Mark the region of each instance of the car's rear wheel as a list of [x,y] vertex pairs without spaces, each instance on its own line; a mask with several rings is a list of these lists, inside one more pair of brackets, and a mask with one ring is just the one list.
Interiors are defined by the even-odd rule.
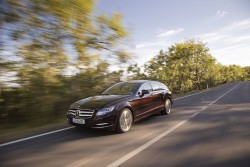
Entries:
[[161,114],[165,115],[169,115],[171,112],[172,105],[170,99],[167,99],[165,102],[164,106],[164,110],[160,112],[162,113]]
[[133,118],[131,110],[127,109],[129,108],[124,108],[121,112],[119,117],[118,122],[116,129],[116,131],[120,133],[124,133],[128,131],[129,131],[129,130],[131,127],[133,122]]

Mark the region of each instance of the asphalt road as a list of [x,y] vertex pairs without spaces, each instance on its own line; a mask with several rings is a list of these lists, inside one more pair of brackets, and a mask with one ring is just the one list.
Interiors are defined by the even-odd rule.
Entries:
[[132,128],[128,133],[122,134],[116,134],[112,132],[73,128],[4,146],[0,145],[0,167],[29,167],[33,166],[38,167],[77,167],[84,166],[97,167],[106,166],[143,167],[147,166],[182,167],[186,166],[195,167],[197,166],[212,167],[250,167],[250,82],[238,82],[224,85],[210,91],[178,99],[175,100],[172,112],[169,116],[156,115],[134,124]]

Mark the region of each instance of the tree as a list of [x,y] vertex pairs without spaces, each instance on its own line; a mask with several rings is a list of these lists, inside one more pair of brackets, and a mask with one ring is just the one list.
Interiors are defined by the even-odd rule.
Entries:
[[184,42],[175,44],[169,47],[166,52],[160,51],[159,54],[154,57],[148,62],[144,64],[144,72],[145,73],[141,72],[141,68],[136,65],[137,64],[129,66],[128,70],[132,79],[137,79],[139,78],[157,80],[167,84],[174,93],[181,93],[197,89],[202,89],[214,86],[225,83],[244,80],[249,80],[249,67],[243,67],[236,65],[232,65],[226,66],[216,62],[216,59],[209,53],[209,49],[206,44],[200,41],[191,40],[187,40]]
[[[0,85],[3,89],[1,93],[0,102],[1,109],[0,115],[6,115],[5,122],[10,125],[21,122],[23,123],[39,125],[53,121],[59,116],[63,116],[69,105],[74,100],[92,95],[102,90],[103,88],[120,79],[121,75],[121,71],[111,72],[107,69],[114,59],[121,64],[127,63],[127,60],[131,58],[123,49],[123,45],[127,39],[128,33],[124,27],[121,16],[118,12],[111,15],[96,15],[94,11],[95,0],[48,0],[44,1],[36,0],[2,0],[0,3],[0,30],[1,34],[0,43],[0,75],[7,72],[16,72],[16,82],[20,86],[13,88]],[[79,69],[77,74],[68,77],[61,75],[67,66],[74,66]],[[12,55],[10,60],[7,54]],[[104,52],[106,57],[102,57]]]
[[250,66],[245,67],[243,68],[245,72],[244,73],[244,80],[246,81],[250,81]]
[[128,74],[128,78],[130,79],[141,80],[147,78],[147,76],[141,72],[140,66],[139,68],[137,64],[133,64],[129,66],[127,70]]
[[190,40],[183,41],[185,42],[175,44],[169,47],[166,52],[160,51],[158,55],[157,55],[148,62],[144,64],[144,69],[145,73],[143,74],[140,68],[136,65],[131,65],[127,70],[134,75],[130,76],[133,79],[137,79],[139,78],[157,80],[167,84],[174,93],[180,93],[185,92],[196,89],[202,89],[224,83],[242,80],[246,80],[249,76],[249,71],[247,67],[243,68],[239,66],[235,65],[225,66],[219,63],[217,63],[215,58],[209,53],[209,49],[206,44],[200,41]]
[[237,65],[231,65],[227,66],[223,66],[221,70],[221,71],[223,78],[224,82],[232,82],[237,81],[244,80],[245,74],[246,76],[246,71],[241,67]]
[[211,76],[214,65],[215,67],[216,60],[209,54],[209,50],[204,43],[197,41],[191,40],[187,40],[187,41],[173,45],[169,48],[167,52],[160,51],[160,53],[145,65],[145,71],[149,74],[149,78],[159,80],[166,83],[176,92],[185,92],[194,89],[194,88],[199,89],[206,87],[206,85],[210,83],[209,81],[214,76]]

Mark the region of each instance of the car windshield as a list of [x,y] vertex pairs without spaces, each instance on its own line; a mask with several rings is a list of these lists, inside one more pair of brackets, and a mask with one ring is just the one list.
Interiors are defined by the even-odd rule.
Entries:
[[138,88],[140,84],[138,83],[134,83],[122,82],[124,83],[119,83],[112,86],[106,90],[101,94],[105,95],[125,95],[134,94]]

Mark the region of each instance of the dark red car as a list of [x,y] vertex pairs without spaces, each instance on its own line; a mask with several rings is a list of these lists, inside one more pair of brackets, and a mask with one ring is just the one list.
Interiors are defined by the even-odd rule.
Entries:
[[128,132],[134,122],[149,116],[158,112],[162,114],[166,115],[170,113],[173,101],[171,92],[166,85],[156,81],[140,80],[131,81],[118,83],[112,86],[107,89],[102,93],[100,95],[87,98],[78,101],[71,105],[69,110],[67,113],[68,122],[75,126],[81,126],[93,128],[99,128],[116,130],[118,132]]

